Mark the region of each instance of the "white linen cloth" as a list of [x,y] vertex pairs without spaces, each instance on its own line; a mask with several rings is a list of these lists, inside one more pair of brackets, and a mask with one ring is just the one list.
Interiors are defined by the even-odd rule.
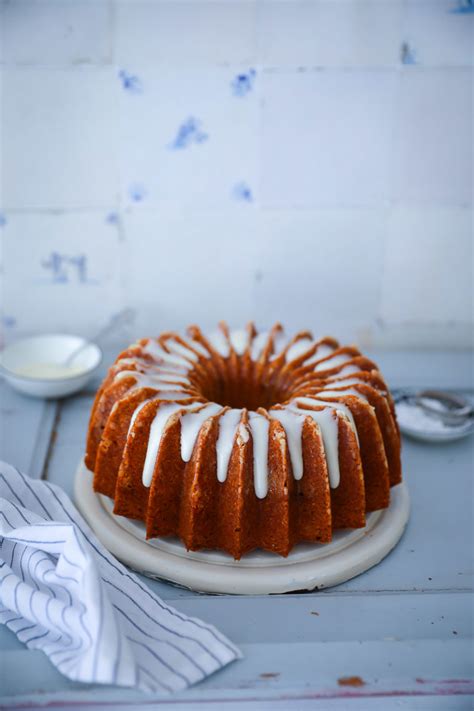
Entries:
[[230,662],[242,656],[239,650],[213,626],[180,613],[164,603],[102,546],[64,492],[49,482],[31,479],[0,460],[0,620],[29,648],[42,650],[61,673],[74,680],[128,686],[152,692],[181,690],[199,681]]

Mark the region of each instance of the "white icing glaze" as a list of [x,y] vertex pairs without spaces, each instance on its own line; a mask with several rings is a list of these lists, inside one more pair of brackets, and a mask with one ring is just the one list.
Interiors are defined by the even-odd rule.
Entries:
[[[339,376],[342,375],[350,375],[356,373],[360,373],[362,369],[358,366],[354,365],[350,364],[352,365],[347,365],[340,369],[337,375]],[[363,371],[366,372],[368,371]]]
[[286,408],[282,409],[271,410],[269,414],[272,418],[279,421],[285,430],[294,478],[298,480],[302,478],[303,474],[302,432],[305,416],[291,411]]
[[251,358],[254,362],[258,361],[267,344],[270,335],[268,331],[259,333],[255,336],[251,345]]
[[[347,387],[343,387],[342,389],[334,390],[324,389],[320,392],[314,394],[314,397],[320,398],[331,397],[339,397],[347,395],[351,395],[355,396],[364,401],[367,402],[367,397],[353,388]],[[338,386],[338,383],[333,383],[332,386]]]
[[253,445],[254,488],[257,498],[261,499],[265,498],[268,492],[268,470],[269,422],[267,418],[255,412],[249,412],[249,424],[252,435]]
[[[168,379],[163,378],[162,373],[158,371],[154,370],[153,371],[149,370],[145,371],[141,370],[121,370],[114,376],[114,382],[122,380],[128,377],[133,377],[137,382],[150,384],[150,388],[155,386],[151,384],[169,383]],[[187,378],[183,381],[188,384]]]
[[[158,376],[166,374],[172,375],[176,379],[183,378],[187,383],[187,378],[183,375],[179,375],[178,371],[174,369],[170,371],[157,364],[156,362],[151,363],[143,359],[137,358],[132,359],[128,358],[121,359],[116,362],[116,366],[127,366],[134,365],[138,366],[134,372],[137,372],[149,374],[153,374]],[[124,371],[129,373],[131,369],[124,368]]]
[[[326,400],[320,398],[316,401],[312,400],[313,405],[323,405],[331,409],[341,412],[348,421],[356,437],[357,442],[359,445],[359,439],[357,429],[352,413],[350,409],[346,404],[339,402],[328,400]],[[297,398],[298,401],[303,401],[305,400],[312,401],[308,398]]]
[[[268,492],[269,418],[250,411],[248,427],[241,422],[243,411],[239,409],[226,410],[220,404],[195,402],[185,405],[179,404],[196,393],[186,374],[193,368],[199,357],[210,358],[210,353],[199,341],[181,336],[183,343],[171,336],[166,342],[166,350],[155,340],[150,339],[142,349],[156,360],[151,364],[138,355],[134,358],[127,357],[118,362],[122,365],[139,364],[140,370],[124,370],[116,374],[115,381],[131,376],[137,381],[133,389],[146,387],[156,391],[156,395],[138,406],[132,416],[129,428],[129,434],[142,408],[151,401],[157,399],[170,401],[160,404],[151,426],[143,473],[143,484],[150,487],[163,432],[170,418],[181,409],[181,455],[184,462],[190,461],[201,428],[209,417],[223,413],[219,419],[219,430],[216,444],[217,478],[219,482],[225,482],[235,439],[243,443],[248,442],[251,432],[253,443],[254,487],[257,498],[264,499]],[[301,479],[303,475],[302,429],[306,415],[310,416],[316,423],[321,433],[328,469],[330,488],[336,488],[340,481],[338,442],[338,413],[348,420],[357,438],[357,429],[351,412],[347,404],[329,400],[351,394],[367,401],[364,395],[351,386],[363,381],[356,377],[346,377],[339,380],[334,375],[322,390],[307,397],[296,398],[283,408],[270,410],[269,417],[280,422],[285,432],[294,478]],[[361,372],[358,366],[347,364],[354,356],[347,354],[334,355],[321,363],[321,359],[331,356],[336,348],[325,344],[319,345],[315,353],[305,357],[318,342],[304,336],[291,345],[285,354],[286,364],[301,358],[304,366],[313,366],[314,373],[340,367],[337,377]],[[229,357],[231,346],[240,357],[249,347],[251,360],[258,361],[269,342],[271,332],[263,332],[251,338],[249,331],[243,329],[231,331],[228,336],[222,328],[207,336],[213,348],[223,357]],[[281,356],[288,344],[288,339],[282,331],[275,331],[272,337],[272,349],[270,357],[272,361]],[[319,410],[306,409],[315,406],[323,408]]]
[[336,377],[332,376],[329,380],[328,378],[328,384],[330,383],[332,387],[336,387],[357,384],[361,383],[370,385],[370,383],[366,383],[366,381],[361,378],[340,378],[338,373]]
[[249,341],[249,335],[245,330],[241,329],[239,330],[234,330],[230,332],[230,340],[233,348],[238,355],[242,355],[246,349]]
[[155,375],[131,370],[133,371],[121,371],[115,376],[114,381],[119,381],[127,377],[133,377],[137,383],[131,390],[146,388],[152,389],[163,394],[161,398],[170,400],[175,399],[185,399],[191,396],[192,387],[187,379],[183,379],[181,383],[176,380],[173,382],[167,377],[163,377],[160,375]]
[[[233,446],[235,437],[238,430],[242,415],[242,409],[232,409],[225,412],[219,419],[219,432],[216,445],[217,461],[217,477],[219,482],[224,482],[227,477],[227,472]],[[248,438],[248,433],[244,427]]]
[[343,413],[343,414],[349,422],[350,426],[354,433],[358,446],[360,445],[358,433],[354,418],[351,411],[349,407],[343,403],[336,403],[328,401],[319,401],[331,406],[337,406],[333,409],[335,409]]
[[314,371],[322,371],[331,369],[335,368],[353,358],[354,356],[347,354],[340,354],[333,357],[324,362],[315,364]]
[[191,350],[189,347],[185,346],[176,340],[170,338],[166,342],[167,348],[174,353],[194,362],[198,360],[199,356]]
[[[131,418],[129,425],[127,437],[130,433],[132,429],[136,419],[139,413],[143,408],[145,405],[152,401],[152,399],[147,399],[138,405],[138,406],[134,411]],[[117,404],[117,402],[114,406],[114,409]]]
[[[330,487],[334,489],[338,487],[340,482],[339,455],[338,421],[334,407],[329,407],[323,410],[317,410],[305,409],[305,415],[309,415],[317,424],[321,433],[326,458]],[[296,403],[297,407],[308,405],[312,406],[320,404],[309,398],[298,398]],[[298,412],[297,408],[291,408],[291,412]]]
[[179,383],[171,383],[165,379],[159,378],[152,378],[145,376],[139,379],[138,381],[141,387],[152,387],[162,392],[183,392],[186,388],[175,387],[182,385]]
[[238,436],[241,440],[243,443],[247,443],[249,440],[250,436],[248,428],[242,423],[238,426]]
[[156,391],[159,393],[159,398],[163,400],[172,401],[180,401],[188,399],[193,396],[189,393],[186,393],[174,391],[164,391],[160,389]]
[[155,467],[163,432],[172,415],[181,410],[188,409],[193,406],[185,406],[170,403],[159,407],[151,425],[144,466],[142,474],[142,482],[145,487],[150,487]]
[[[180,384],[189,384],[189,379],[186,375],[182,375],[173,370],[169,370],[161,368],[151,371],[152,373],[156,373],[157,376],[162,378],[164,382]],[[148,369],[146,373],[150,372]]]
[[[311,416],[320,429],[327,461],[329,479],[331,488],[337,488],[340,480],[338,453],[338,429],[336,412],[340,411],[353,422],[351,414],[347,407],[340,403],[327,403],[326,409],[317,411],[304,409],[304,405],[317,405],[321,403],[310,398],[299,398],[293,406],[269,412],[270,416],[280,422],[286,434],[294,478],[299,481],[303,475],[302,430],[305,416]],[[190,461],[197,438],[203,424],[210,417],[222,411],[221,406],[213,402],[198,411],[196,404],[184,405],[177,403],[160,405],[151,426],[143,474],[143,485],[150,487],[163,431],[170,417],[179,410],[189,410],[181,418],[181,455],[184,462]],[[268,494],[268,465],[269,423],[266,417],[254,412],[249,412],[249,424],[253,441],[254,487],[256,496],[262,500]],[[243,411],[234,409],[225,412],[219,420],[219,433],[217,443],[217,477],[220,482],[225,482],[235,436],[239,436],[244,443],[249,440],[249,430],[240,422]],[[139,411],[151,400],[147,400],[139,405],[133,414],[129,429],[130,433]]]
[[187,370],[190,370],[190,361],[178,355],[171,354],[164,350],[160,344],[156,340],[150,339],[143,348],[144,352],[152,356],[156,360],[161,361],[168,366],[178,366]]
[[192,348],[205,358],[209,358],[210,354],[207,348],[203,344],[196,340],[190,337],[184,336],[186,335],[181,335],[180,337],[182,341],[186,343],[191,348]]
[[130,365],[138,363],[144,367],[158,367],[154,365],[150,366],[145,360],[140,358],[138,357],[128,357],[120,358],[114,363],[113,367],[116,367],[120,365]]
[[200,430],[205,421],[223,410],[222,406],[216,403],[210,403],[197,412],[189,413],[181,416],[181,456],[183,461],[187,462],[191,459],[194,447],[196,441]]
[[314,341],[309,338],[304,338],[295,342],[288,350],[286,354],[286,362],[289,363],[298,358],[311,349],[315,345],[315,341]]
[[302,364],[305,366],[311,365],[330,355],[334,351],[333,347],[326,344],[322,344],[318,346],[318,347],[315,353]]
[[274,360],[278,358],[282,353],[288,343],[288,339],[283,331],[277,331],[273,336],[273,351],[270,360]]
[[187,385],[189,388],[190,384],[189,379],[183,376],[179,376],[175,374],[166,374],[160,373],[161,377],[157,377],[157,382],[160,384],[183,385]]
[[207,338],[213,347],[222,357],[227,358],[230,352],[230,348],[229,343],[225,335],[221,330],[217,330],[209,335]]

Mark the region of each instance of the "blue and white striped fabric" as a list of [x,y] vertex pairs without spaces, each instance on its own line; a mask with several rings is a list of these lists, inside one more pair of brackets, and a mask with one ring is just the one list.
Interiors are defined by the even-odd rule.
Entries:
[[109,554],[96,538],[63,491],[48,482],[32,480],[7,464],[0,462],[0,621],[8,626],[28,648],[42,650],[61,673],[74,680],[130,686],[153,692],[181,690],[203,679],[241,655],[238,649],[213,627],[197,619],[188,617],[168,606],[155,595],[133,574]]

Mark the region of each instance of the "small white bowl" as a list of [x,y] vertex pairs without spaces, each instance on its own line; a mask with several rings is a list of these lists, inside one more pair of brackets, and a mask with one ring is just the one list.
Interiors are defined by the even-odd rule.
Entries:
[[0,371],[11,386],[22,393],[35,397],[44,398],[61,398],[81,390],[85,386],[99,366],[102,359],[102,351],[96,344],[90,343],[78,354],[73,363],[74,367],[80,367],[81,371],[72,375],[58,378],[39,377],[19,374],[17,371],[39,363],[45,363],[55,365],[63,365],[67,358],[72,352],[87,341],[81,337],[63,334],[51,334],[22,339],[6,347],[0,354]]

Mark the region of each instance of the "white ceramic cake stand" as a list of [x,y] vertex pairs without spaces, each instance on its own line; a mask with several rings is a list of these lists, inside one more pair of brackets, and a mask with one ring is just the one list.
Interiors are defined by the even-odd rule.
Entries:
[[367,517],[367,523],[364,529],[337,531],[330,544],[301,544],[295,547],[287,558],[262,551],[257,551],[246,555],[239,561],[224,553],[212,551],[188,552],[178,539],[155,539],[146,541],[144,524],[112,514],[113,503],[109,498],[94,492],[92,486],[92,475],[82,461],[75,476],[75,502],[80,511],[104,546],[126,565],[149,577],[166,580],[194,590],[207,593],[264,594],[320,589],[336,585],[362,573],[380,562],[399,541],[409,517],[409,497],[406,485],[402,483],[391,489],[391,502],[388,509],[371,513]]

